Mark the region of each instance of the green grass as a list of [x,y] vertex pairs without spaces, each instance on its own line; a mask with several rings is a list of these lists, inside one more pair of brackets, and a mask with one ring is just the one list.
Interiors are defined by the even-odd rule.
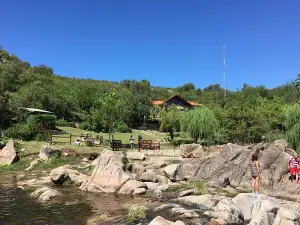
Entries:
[[49,160],[50,161],[45,161],[37,164],[35,167],[35,169],[50,169],[54,168],[68,164],[73,165],[79,164],[81,160],[75,157],[71,156],[66,157],[62,156],[63,157],[54,157]]
[[[103,136],[104,140],[108,139],[109,135],[108,133],[98,133],[91,131],[82,130],[77,128],[65,127],[57,127],[60,129],[67,132],[72,134],[71,146],[67,137],[69,137],[69,134],[63,135],[62,136],[67,138],[54,138],[54,142],[57,141],[62,141],[66,143],[54,143],[52,146],[57,149],[69,148],[76,151],[80,154],[91,153],[100,153],[104,148],[109,147],[104,145],[98,146],[94,146],[90,147],[83,144],[80,146],[74,144],[77,135],[78,137],[82,134],[90,134],[94,139],[98,135]],[[134,135],[135,143],[137,142],[138,135],[142,135],[143,139],[146,140],[160,141],[166,134],[161,135],[157,135],[153,134],[149,135],[146,135],[142,132],[138,130],[132,130],[132,133],[114,133],[114,138],[117,140],[121,140],[123,144],[128,144],[130,135]],[[20,151],[20,157],[30,154],[35,154],[39,153],[42,146],[50,144],[42,140],[41,142],[37,141],[17,141],[19,145]],[[161,149],[171,149],[174,147],[170,145],[161,145]]]
[[132,222],[146,218],[146,214],[147,208],[145,206],[139,205],[133,205],[129,208],[127,216],[127,221],[128,223],[132,223]]
[[23,159],[21,158],[18,162],[14,163],[11,165],[0,165],[0,174],[6,173],[7,172],[24,170],[25,168],[29,166],[29,162],[30,163],[28,159],[24,158]]
[[192,181],[188,181],[184,183],[181,184],[181,187],[187,189],[196,189],[199,193],[200,194],[205,194],[207,193],[207,189],[205,183],[203,181],[199,180],[194,180]]

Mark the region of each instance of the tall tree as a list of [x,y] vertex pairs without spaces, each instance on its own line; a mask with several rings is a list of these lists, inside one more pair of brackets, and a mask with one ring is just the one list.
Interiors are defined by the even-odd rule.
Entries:
[[218,136],[219,128],[219,122],[212,111],[209,109],[205,107],[200,107],[195,109],[184,112],[181,118],[181,125],[182,131],[187,132],[190,137],[194,139],[194,140],[196,144],[199,139],[204,141],[209,144],[210,144],[214,143]]
[[162,109],[160,113],[160,117],[161,121],[160,130],[165,131],[169,131],[170,133],[171,140],[175,139],[174,138],[174,131],[179,130],[180,128],[180,118],[181,114],[180,110],[175,106],[177,105],[173,105],[167,109]]

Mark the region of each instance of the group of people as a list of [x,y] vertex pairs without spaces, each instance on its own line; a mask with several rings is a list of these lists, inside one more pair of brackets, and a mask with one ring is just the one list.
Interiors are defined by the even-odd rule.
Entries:
[[[252,158],[250,164],[252,180],[252,191],[258,195],[260,194],[260,184],[262,177],[262,173],[258,159],[260,153],[256,152],[252,155]],[[300,158],[296,156],[298,155],[295,153],[289,158],[288,163],[288,167],[290,172],[289,181],[290,179],[292,183],[300,183],[299,178],[299,174]]]

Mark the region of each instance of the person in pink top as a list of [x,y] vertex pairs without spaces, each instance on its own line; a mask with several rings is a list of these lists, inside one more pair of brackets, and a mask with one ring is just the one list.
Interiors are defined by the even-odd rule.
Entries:
[[296,153],[294,153],[293,156],[290,157],[288,161],[289,170],[290,170],[292,184],[293,183],[296,181],[296,182],[298,181],[299,171],[298,167],[299,165],[299,161],[297,157]]

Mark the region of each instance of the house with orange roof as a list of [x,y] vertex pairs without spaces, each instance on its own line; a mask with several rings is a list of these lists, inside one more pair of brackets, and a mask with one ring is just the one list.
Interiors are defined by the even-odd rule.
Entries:
[[160,115],[159,113],[160,109],[164,108],[168,108],[172,106],[172,105],[176,105],[178,109],[182,110],[195,108],[196,107],[201,106],[201,104],[190,101],[188,101],[182,97],[178,94],[177,94],[165,100],[158,100],[152,101],[152,106],[154,107],[158,107],[157,113],[155,114],[155,118],[153,121],[149,121],[148,124],[148,128],[151,129],[158,129],[159,127]]

